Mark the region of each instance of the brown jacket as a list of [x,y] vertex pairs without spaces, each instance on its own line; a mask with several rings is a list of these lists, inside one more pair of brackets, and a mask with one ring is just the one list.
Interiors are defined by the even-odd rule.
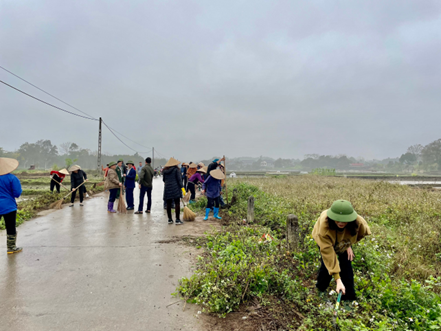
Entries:
[[106,179],[106,189],[112,189],[121,187],[119,185],[120,183],[117,172],[113,169],[110,168],[108,171]]
[[340,268],[337,254],[343,253],[354,244],[358,242],[366,236],[372,234],[366,221],[359,215],[356,220],[358,227],[356,235],[351,236],[350,231],[345,228],[341,231],[331,230],[327,219],[327,209],[321,214],[316,223],[313,230],[312,235],[314,239],[320,248],[323,261],[329,273],[336,280],[340,278]]

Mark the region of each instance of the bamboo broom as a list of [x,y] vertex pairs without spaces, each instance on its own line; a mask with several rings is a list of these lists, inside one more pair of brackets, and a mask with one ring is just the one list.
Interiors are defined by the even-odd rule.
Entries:
[[183,200],[184,199],[181,199],[184,206],[183,216],[183,220],[186,221],[194,221],[196,217],[196,213],[195,213],[190,209],[188,208]]
[[124,198],[123,187],[122,185],[120,188],[120,195],[118,203],[117,211],[121,213],[126,213],[127,211],[126,206],[124,202]]
[[[62,209],[62,204],[65,198],[72,194],[74,192],[73,190],[71,191],[61,199],[51,204],[50,204],[49,208],[52,209]],[[79,185],[79,186],[75,188],[75,192],[76,191],[87,181],[83,181],[83,183]]]

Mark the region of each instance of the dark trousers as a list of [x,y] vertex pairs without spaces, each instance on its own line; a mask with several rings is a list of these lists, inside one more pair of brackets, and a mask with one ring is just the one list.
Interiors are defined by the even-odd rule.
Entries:
[[81,187],[77,189],[71,194],[71,203],[75,203],[74,202],[76,196],[76,193],[79,192],[80,202],[81,204],[83,201],[83,190]]
[[59,194],[60,192],[60,184],[56,183],[55,181],[51,180],[50,185],[50,191],[53,192],[54,188],[54,186]]
[[207,208],[212,209],[214,207],[219,208],[220,201],[219,197],[213,198],[211,198],[207,197]]
[[140,194],[138,211],[142,211],[143,210],[144,200],[145,195],[147,192],[147,208],[146,210],[150,211],[151,209],[152,200],[151,195],[152,191],[152,187],[146,187],[142,185],[141,184]]
[[191,193],[190,201],[191,200],[195,200],[196,194],[195,188],[195,184],[192,182],[188,182],[188,189]]
[[180,198],[176,198],[174,199],[170,199],[166,200],[167,204],[167,214],[169,219],[172,219],[172,212],[171,214],[172,205],[174,202],[175,208],[176,219],[179,219],[180,213]]
[[3,217],[4,220],[7,233],[7,235],[15,235],[16,233],[16,216],[17,212],[16,210],[6,214],[0,215],[0,221]]
[[113,188],[115,189],[110,189],[109,192],[109,202],[115,202],[116,198],[117,198],[117,194],[119,190],[118,188]]
[[187,189],[188,177],[185,175],[184,174],[183,181],[183,186],[186,191]]
[[134,188],[126,188],[126,197],[127,207],[129,208],[133,208],[134,206],[134,198],[133,194]]
[[[351,262],[348,258],[347,251],[341,254],[337,254],[341,270],[340,274],[341,280],[346,290],[346,294],[342,296],[342,300],[352,301],[357,299],[356,298],[354,286],[354,276]],[[318,275],[317,280],[316,286],[319,291],[326,291],[329,285],[332,278],[333,278],[329,273],[322,259],[321,260],[321,264]]]

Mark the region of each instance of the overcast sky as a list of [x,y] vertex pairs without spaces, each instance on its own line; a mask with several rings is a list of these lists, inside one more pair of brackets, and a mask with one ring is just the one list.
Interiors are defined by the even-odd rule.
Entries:
[[[174,156],[182,160],[207,158],[215,155],[302,158],[304,154],[343,154],[368,158],[396,157],[405,152],[408,146],[418,143],[426,144],[441,137],[441,1],[406,0],[388,1],[266,1],[184,1],[95,1],[87,0],[65,1],[34,1],[0,0],[0,65],[94,117],[102,117],[109,125],[133,140],[148,147],[154,146],[164,156]],[[54,109],[0,84],[0,147],[15,151],[22,143],[48,139],[57,144],[68,141],[93,150],[97,150],[98,122],[75,117]],[[76,111],[0,69],[0,79],[26,92],[63,108]],[[103,151],[110,153],[132,153],[105,129],[103,135]],[[141,152],[147,149],[123,138],[128,145]]]

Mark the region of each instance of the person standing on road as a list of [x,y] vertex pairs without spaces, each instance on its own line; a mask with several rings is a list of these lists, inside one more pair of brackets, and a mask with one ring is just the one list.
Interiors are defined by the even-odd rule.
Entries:
[[203,185],[203,194],[205,194],[207,198],[206,214],[204,218],[204,221],[208,220],[209,214],[213,207],[213,214],[216,219],[223,219],[219,215],[219,203],[221,192],[221,180],[225,178],[225,176],[220,169],[216,169],[211,171],[208,177],[205,181]]
[[51,177],[50,186],[50,191],[53,193],[55,187],[58,193],[60,193],[60,186],[66,175],[70,174],[69,173],[66,169],[63,169],[59,171],[53,170],[50,173],[50,179]]
[[140,161],[138,166],[137,168],[138,180],[139,182],[139,177],[142,169],[143,167],[142,161]]
[[127,210],[133,210],[134,208],[134,199],[133,192],[135,187],[136,173],[133,161],[127,161],[127,166],[128,166],[126,175],[125,180],[126,200],[127,204]]
[[175,205],[176,220],[175,224],[180,225],[184,223],[180,219],[180,198],[185,196],[185,190],[183,187],[183,183],[180,170],[179,170],[178,166],[180,162],[174,158],[170,158],[164,167],[163,173],[164,191],[164,195],[163,197],[166,202],[167,206],[168,224],[173,224],[172,214],[171,213],[172,205],[173,201]]
[[74,207],[74,202],[76,195],[77,187],[80,186],[78,189],[80,200],[80,206],[83,206],[83,201],[84,195],[83,197],[84,190],[82,186],[84,186],[84,183],[81,187],[80,185],[84,182],[88,181],[86,173],[82,170],[80,166],[76,165],[75,165],[70,168],[71,174],[71,190],[73,191],[71,195],[71,203],[68,207]]
[[202,169],[198,169],[196,173],[189,179],[188,185],[188,189],[191,193],[191,195],[189,203],[195,203],[196,191],[196,185],[199,183],[204,183],[204,180],[201,175],[205,173],[205,170],[201,168]]
[[7,234],[7,254],[11,254],[21,252],[22,248],[16,246],[17,233],[16,228],[17,204],[15,199],[21,196],[22,190],[21,184],[18,178],[10,172],[14,171],[18,167],[19,163],[17,160],[8,158],[0,158],[0,221],[3,217]]
[[108,174],[105,181],[105,190],[109,189],[108,211],[110,213],[116,213],[116,212],[113,208],[116,197],[119,190],[122,185],[118,177],[118,175],[115,169],[118,165],[114,162],[110,162],[109,167]]
[[[119,159],[117,163],[117,167],[115,168],[115,172],[116,170],[120,182],[124,185],[125,175],[126,177],[125,171],[125,167],[123,161],[123,159]],[[117,199],[119,199],[120,195],[120,191],[118,188],[117,195]]]
[[145,166],[141,170],[139,174],[139,184],[140,194],[138,210],[134,214],[143,214],[144,197],[147,192],[147,207],[146,212],[149,213],[151,212],[152,199],[151,196],[153,185],[154,170],[151,166],[151,161],[152,161],[150,157],[145,159]]
[[345,200],[337,200],[332,204],[331,208],[322,212],[313,229],[312,235],[314,239],[319,247],[321,255],[321,264],[318,275],[316,286],[322,299],[326,297],[326,291],[333,277],[337,284],[336,293],[343,292],[342,300],[345,310],[351,310],[349,302],[356,299],[354,285],[354,276],[351,262],[355,256],[352,249],[352,245],[356,244],[366,236],[371,234],[370,228],[365,220],[355,212],[350,202]]
[[183,183],[184,189],[188,190],[187,189],[187,181],[188,183],[187,171],[189,164],[185,163],[183,163],[181,167],[181,175],[183,179]]

